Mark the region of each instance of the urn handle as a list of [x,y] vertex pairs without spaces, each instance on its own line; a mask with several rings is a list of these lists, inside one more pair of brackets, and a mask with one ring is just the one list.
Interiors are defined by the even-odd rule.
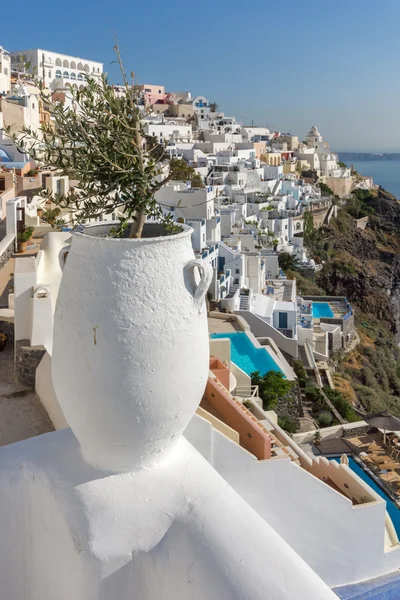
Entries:
[[206,294],[209,288],[212,278],[213,272],[211,267],[206,261],[199,259],[194,259],[187,264],[185,268],[189,271],[194,271],[195,267],[199,270],[200,274],[200,281],[196,288],[194,292],[194,300],[200,310]]
[[71,245],[66,245],[68,246],[64,246],[60,251],[58,256],[59,260],[59,264],[62,272],[64,269],[65,265],[68,254],[71,248]]

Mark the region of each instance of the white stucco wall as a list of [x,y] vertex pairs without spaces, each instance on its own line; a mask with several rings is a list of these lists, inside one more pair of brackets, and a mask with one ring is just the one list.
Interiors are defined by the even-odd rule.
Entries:
[[[0,547],[0,581],[4,598],[38,600],[85,600],[98,597],[103,600],[152,599],[174,600],[188,598],[188,585],[191,600],[308,600],[333,600],[337,597],[304,562],[254,510],[231,488],[193,447],[183,438],[157,468],[112,476],[88,466],[82,459],[77,442],[70,430],[64,429],[0,449],[0,525],[3,536],[9,541]],[[193,437],[205,439],[212,426],[204,420],[193,428]]]
[[14,273],[14,296],[15,318],[15,340],[30,340],[32,332],[33,301],[32,294],[33,289],[36,284],[36,278],[35,257],[26,257],[24,258],[17,258],[15,262]]
[[[380,501],[355,506],[346,498],[287,458],[260,461],[240,447],[229,441],[215,430],[212,434],[212,464],[227,481],[298,553],[322,578],[331,587],[371,578],[394,570],[400,563],[400,547],[385,553],[384,539],[386,514],[384,502]],[[196,440],[189,437],[190,441],[196,445]]]
[[69,426],[65,418],[56,396],[52,380],[51,369],[51,357],[47,351],[38,366],[36,371],[35,388],[36,392],[48,415],[55,429],[63,429]]

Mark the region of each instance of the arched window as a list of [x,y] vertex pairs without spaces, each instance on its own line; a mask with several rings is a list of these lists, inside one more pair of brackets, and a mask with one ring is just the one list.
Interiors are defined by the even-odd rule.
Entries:
[[69,73],[66,71],[64,71],[63,76],[64,79],[69,79]]
[[90,69],[88,64],[85,64],[84,67],[84,72],[85,70],[88,74],[90,71]]
[[76,69],[76,65],[75,61],[71,61],[70,64],[70,68],[72,69]]
[[83,81],[84,79],[82,74],[80,72],[77,76],[77,80],[79,81]]
[[57,78],[61,78],[62,76],[62,74],[60,70],[57,70],[55,74],[56,79]]
[[82,71],[84,68],[82,63],[80,62],[79,61],[77,68]]
[[74,73],[70,73],[70,79],[72,80],[76,80],[76,74]]
[[55,62],[55,65],[58,66],[62,66],[62,62],[60,58],[57,58]]
[[63,61],[63,67],[69,68],[69,63],[65,58]]

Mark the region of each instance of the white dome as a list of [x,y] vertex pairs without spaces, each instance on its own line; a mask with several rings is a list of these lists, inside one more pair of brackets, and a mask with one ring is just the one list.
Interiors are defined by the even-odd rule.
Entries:
[[7,153],[2,149],[0,147],[0,161],[3,162],[10,162],[11,160],[11,159]]
[[320,132],[319,132],[317,127],[314,125],[313,125],[310,130],[308,134],[307,133],[307,137],[316,137],[321,136]]

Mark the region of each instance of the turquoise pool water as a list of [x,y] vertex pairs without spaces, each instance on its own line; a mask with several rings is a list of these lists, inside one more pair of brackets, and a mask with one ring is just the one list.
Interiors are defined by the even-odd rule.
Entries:
[[247,335],[243,332],[236,332],[234,333],[227,333],[211,334],[210,338],[229,338],[231,341],[231,360],[241,369],[249,375],[255,371],[259,371],[262,376],[271,370],[283,372],[278,366],[265,348],[256,348]]
[[313,302],[313,317],[316,318],[327,317],[331,318],[335,316],[334,315],[329,303],[323,302]]
[[[364,470],[355,462],[353,458],[349,457],[349,467],[365,482],[382,498],[386,501],[386,509],[392,520],[392,521],[400,540],[400,509],[396,505],[386,494]],[[340,463],[340,457],[332,459]]]

